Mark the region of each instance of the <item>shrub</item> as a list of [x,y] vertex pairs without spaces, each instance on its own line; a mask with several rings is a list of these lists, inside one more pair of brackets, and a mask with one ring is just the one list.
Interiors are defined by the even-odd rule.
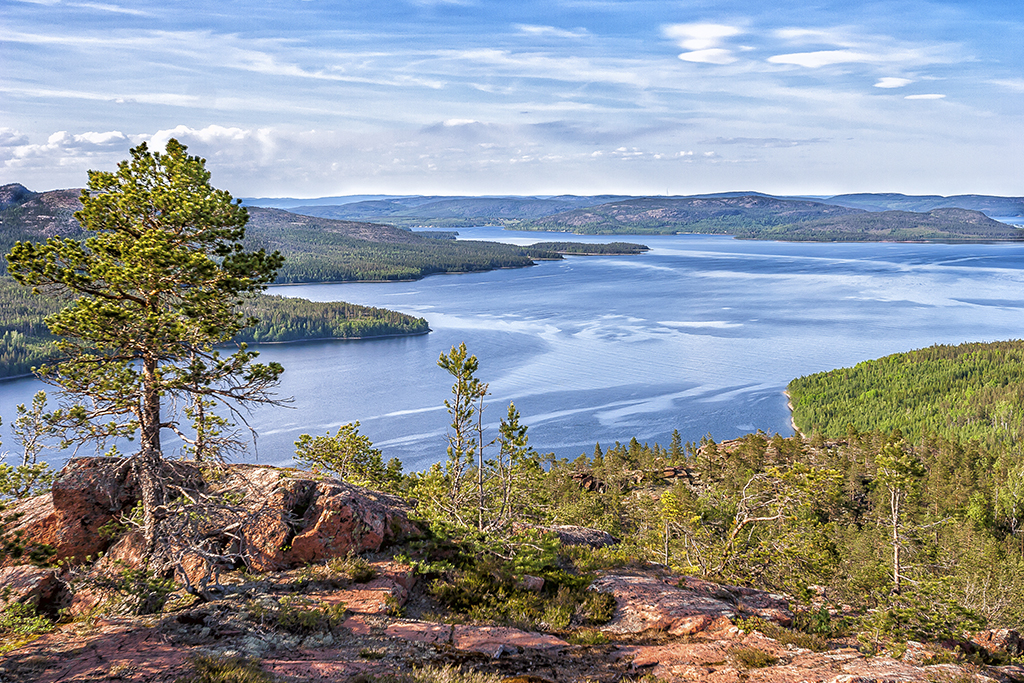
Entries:
[[191,663],[194,669],[194,675],[178,679],[177,683],[273,683],[274,679],[260,668],[258,662],[252,659],[237,657],[224,657],[201,655],[194,658]]
[[737,647],[730,650],[729,654],[740,664],[747,668],[761,668],[770,666],[777,662],[777,659],[764,651],[748,647]]

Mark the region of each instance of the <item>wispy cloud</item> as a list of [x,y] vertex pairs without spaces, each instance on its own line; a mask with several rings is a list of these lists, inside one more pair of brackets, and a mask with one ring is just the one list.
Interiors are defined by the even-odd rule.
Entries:
[[515,27],[519,33],[530,36],[547,37],[570,38],[576,39],[588,36],[589,32],[585,29],[568,30],[550,26],[526,24],[516,24]]
[[934,100],[943,99],[947,96],[944,94],[940,94],[933,93],[929,94],[920,94],[908,95],[903,99],[912,100]]

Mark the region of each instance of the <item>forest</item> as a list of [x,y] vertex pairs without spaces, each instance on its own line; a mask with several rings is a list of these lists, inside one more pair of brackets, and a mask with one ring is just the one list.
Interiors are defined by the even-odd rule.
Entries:
[[[427,320],[384,309],[360,306],[344,302],[317,302],[271,295],[261,295],[246,302],[240,310],[260,322],[243,330],[233,341],[252,343],[279,342],[332,338],[360,338],[427,333],[429,329]],[[61,308],[61,302],[56,298],[32,294],[30,289],[20,286],[11,277],[0,277],[0,320],[4,321],[0,342],[0,379],[28,374],[31,369],[55,358],[54,340],[43,319]]]
[[[668,447],[629,440],[569,460],[508,446],[505,436],[518,421],[512,405],[492,453],[503,448],[509,455],[505,465],[501,452],[484,461],[488,493],[465,504],[486,509],[481,519],[490,519],[511,490],[515,517],[543,525],[570,524],[596,527],[622,539],[621,555],[664,563],[681,573],[787,593],[806,606],[828,607],[817,627],[823,633],[847,630],[867,639],[941,640],[981,626],[1024,628],[1024,464],[1014,435],[1001,422],[1020,424],[1020,414],[1003,413],[992,433],[959,429],[970,420],[928,419],[926,406],[977,419],[1004,402],[1020,407],[1021,342],[931,348],[817,376],[816,390],[808,390],[806,377],[790,385],[799,421],[810,436],[783,437],[759,432],[719,444],[706,436],[699,444],[681,443],[677,432]],[[906,389],[886,406],[905,400],[908,413],[892,423],[891,410],[850,410],[850,422],[837,431],[827,424],[812,430],[807,415],[830,404],[829,394],[891,393],[896,385]],[[450,462],[427,471],[381,482],[419,501],[421,511],[430,519],[448,518],[432,503],[450,495]]]

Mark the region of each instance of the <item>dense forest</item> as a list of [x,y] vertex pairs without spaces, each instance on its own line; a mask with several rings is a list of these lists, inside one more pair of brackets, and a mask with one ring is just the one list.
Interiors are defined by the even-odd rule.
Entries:
[[[810,430],[809,415],[826,406],[837,420],[847,412],[831,396],[863,397],[862,404],[884,395],[868,412],[852,404],[840,430],[825,422],[812,436],[783,437],[759,432],[718,444],[708,436],[699,444],[681,443],[677,432],[668,448],[631,441],[569,460],[520,451],[505,475],[497,476],[502,465],[484,464],[494,492],[503,486],[514,491],[515,518],[543,525],[569,524],[596,527],[623,539],[618,554],[663,563],[682,573],[787,593],[817,616],[820,633],[857,632],[865,643],[956,638],[983,625],[1024,628],[1024,460],[1017,445],[1020,413],[993,418],[995,405],[1020,405],[1023,342],[933,348],[862,364],[854,368],[795,380],[791,386],[801,425]],[[419,500],[424,515],[439,518],[430,501],[443,498],[450,466],[391,480],[390,486]],[[988,424],[990,431],[963,429],[977,423]]]
[[970,343],[954,346],[940,345],[863,362],[855,366],[793,379],[788,388],[796,426],[806,433],[817,431],[829,439],[845,436],[850,427],[856,430],[899,431],[913,441],[933,433],[965,443],[976,442],[988,448],[1010,448],[1024,441],[1024,340],[990,343]]
[[[268,295],[262,295],[241,307],[244,313],[260,320],[256,326],[244,330],[234,341],[252,343],[293,341],[305,339],[342,338],[358,338],[427,333],[429,329],[426,320],[385,309],[360,306],[343,302],[318,302]],[[53,340],[43,319],[61,308],[60,302],[51,297],[32,294],[30,289],[20,286],[11,277],[0,277],[0,318],[3,322],[0,335],[0,378],[29,374],[31,368],[54,358]]]

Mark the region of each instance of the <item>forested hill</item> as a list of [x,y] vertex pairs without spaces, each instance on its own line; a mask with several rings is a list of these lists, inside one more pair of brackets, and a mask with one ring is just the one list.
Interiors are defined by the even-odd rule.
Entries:
[[[612,248],[559,241],[556,247],[540,245],[526,247],[492,242],[443,239],[451,234],[421,234],[390,225],[341,220],[296,214],[279,209],[248,207],[250,218],[245,239],[247,247],[281,251],[287,259],[277,278],[277,283],[418,279],[434,273],[485,271],[500,268],[531,266],[537,259],[558,260],[565,254],[607,253],[639,253],[647,249],[643,245],[616,243]],[[80,207],[78,190],[61,190],[39,193],[32,192],[19,185],[0,186],[0,249],[6,254],[17,240],[40,241],[53,236],[75,236],[82,233],[72,214]],[[4,272],[6,264],[0,261],[0,273]]]
[[819,202],[775,198],[762,195],[674,198],[638,198],[557,214],[519,225],[518,229],[553,230],[587,234],[664,234],[681,233],[726,234],[744,238],[804,241],[966,240],[1014,240],[1024,238],[1024,232],[972,210],[952,208],[935,209],[925,213],[898,211],[874,212]]
[[485,224],[515,224],[583,207],[594,206],[628,198],[626,196],[602,195],[585,197],[565,195],[554,197],[407,197],[371,200],[334,205],[310,205],[296,206],[288,209],[296,213],[327,218],[354,220],[383,221],[400,226],[464,227]]
[[533,258],[560,259],[561,255],[554,251],[488,242],[438,239],[388,225],[337,220],[293,214],[279,209],[249,208],[250,220],[246,238],[247,246],[281,251],[286,257],[285,265],[279,272],[278,282],[333,282],[367,280],[404,280],[421,278],[434,273],[483,271],[501,268],[533,266]]
[[839,369],[794,379],[789,385],[794,423],[805,433],[818,432],[828,438],[843,437],[851,426],[858,431],[878,430],[888,432],[899,430],[912,441],[927,435],[935,435],[965,443],[973,441],[989,448],[1005,448],[1024,441],[1024,340],[990,343],[971,343],[954,346],[940,345],[863,362],[852,368]]

